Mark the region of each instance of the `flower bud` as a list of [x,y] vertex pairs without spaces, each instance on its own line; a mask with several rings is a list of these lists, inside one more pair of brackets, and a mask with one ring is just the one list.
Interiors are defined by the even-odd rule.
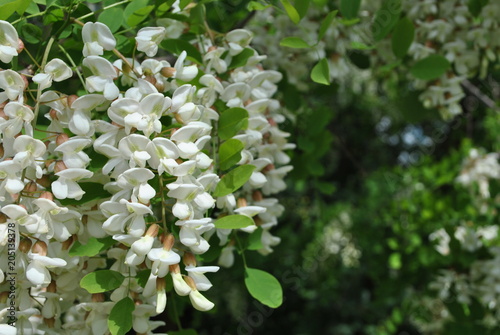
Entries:
[[49,112],[49,117],[50,115],[51,120],[58,120],[58,118],[57,113],[58,113],[55,109],[51,109]]
[[238,208],[242,207],[246,207],[247,205],[247,200],[244,198],[238,198],[237,201],[237,206]]
[[252,195],[252,199],[257,202],[261,201],[263,200],[263,196],[261,192],[259,190],[255,190]]
[[4,148],[3,143],[0,143],[0,157],[3,157],[4,155]]
[[24,49],[25,46],[23,41],[20,39],[18,39],[18,46],[16,50],[19,53],[21,53]]
[[70,95],[66,97],[68,106],[71,107],[73,103],[77,98],[78,100],[78,96],[76,95]]
[[40,185],[44,187],[49,187],[50,185],[50,179],[48,175],[43,175],[42,177],[36,180],[36,182]]
[[196,266],[196,259],[194,255],[195,254],[189,253],[191,252],[186,252],[183,257],[183,263],[187,266]]
[[54,197],[52,193],[48,191],[45,191],[41,193],[40,198],[47,199],[51,201],[55,200],[54,199]]
[[94,293],[91,298],[92,302],[97,302],[95,303],[103,302],[105,301],[105,297],[103,293]]
[[54,172],[57,173],[59,172],[67,169],[67,167],[63,161],[59,160],[60,161],[57,161],[54,168]]
[[175,242],[175,239],[173,235],[171,234],[167,234],[169,235],[164,236],[162,243],[163,243],[163,249],[168,251],[171,250]]
[[171,67],[163,67],[160,72],[160,74],[166,78],[170,78],[171,77],[175,74],[176,70],[175,68]]
[[32,246],[32,241],[28,238],[24,238],[20,241],[19,246],[19,250],[24,253],[28,253]]
[[32,181],[25,185],[23,192],[31,194],[35,193],[37,191],[37,187],[38,188],[36,183]]
[[37,241],[33,246],[32,248],[32,252],[35,253],[36,253],[42,256],[46,256],[47,254],[47,245],[45,242],[41,241]]
[[0,224],[6,223],[7,221],[7,216],[5,214],[1,213],[0,214]]
[[155,237],[157,236],[160,228],[161,227],[157,224],[152,224],[148,229],[146,232],[146,236]]
[[65,133],[60,133],[56,138],[56,145],[58,146],[68,141],[69,140],[69,136]]

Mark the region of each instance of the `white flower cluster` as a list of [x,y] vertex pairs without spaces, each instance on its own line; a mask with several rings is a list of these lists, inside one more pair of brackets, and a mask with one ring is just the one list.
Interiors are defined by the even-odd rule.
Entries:
[[[177,295],[188,296],[194,308],[203,311],[211,310],[215,305],[201,294],[212,286],[205,273],[219,271],[219,266],[201,266],[196,256],[208,252],[210,238],[217,235],[222,249],[218,265],[232,266],[235,246],[233,229],[217,229],[215,222],[217,218],[235,214],[251,217],[253,224],[240,229],[249,234],[259,229],[262,254],[270,253],[280,239],[269,233],[284,209],[272,195],[285,189],[284,177],[291,169],[285,150],[294,148],[286,141],[289,135],[277,128],[284,120],[279,102],[272,99],[281,76],[279,72],[263,70],[259,62],[265,58],[249,47],[253,34],[242,29],[229,32],[220,47],[201,36],[203,65],[186,65],[186,51],[180,54],[173,67],[165,60],[147,58],[141,62],[121,56],[114,63],[103,57],[106,51],[115,51],[116,41],[106,24],[86,22],[82,31],[84,45],[82,66],[91,74],[85,78],[85,89],[90,93],[81,96],[67,95],[50,89],[53,81],[59,82],[71,77],[74,71],[59,59],[49,60],[32,79],[37,85],[39,96],[33,108],[26,104],[27,78],[13,70],[0,70],[0,128],[1,132],[0,193],[0,297],[1,316],[7,324],[9,279],[15,272],[17,328],[25,334],[104,334],[107,330],[107,320],[112,309],[121,298],[130,297],[136,305],[133,315],[133,328],[137,333],[148,334],[164,322],[150,322],[149,318],[164,311],[167,302],[166,279],[170,275]],[[220,114],[214,104],[220,109],[239,107],[248,113],[247,125],[231,137],[242,143],[241,159],[234,166],[252,165],[253,173],[241,188],[223,196],[213,196],[223,173],[217,163],[219,140],[216,127]],[[78,284],[88,274],[108,268],[109,260],[113,262],[109,269],[127,278],[108,296],[101,292],[90,294]],[[140,29],[136,38],[137,50],[154,57],[163,38],[178,36],[178,31],[160,26]],[[16,30],[7,22],[0,21],[0,60],[7,63],[17,54],[19,42]],[[113,239],[108,248],[94,252],[92,256],[74,256],[74,245],[108,240]],[[46,106],[50,107],[45,116],[50,122],[44,139],[35,138],[37,112]],[[111,196],[90,200],[85,198],[86,189],[103,184],[102,192]],[[235,67],[231,62],[244,51],[252,53],[249,57]],[[137,274],[147,270],[149,275],[144,286],[139,285]],[[9,268],[8,253],[12,248],[17,254],[15,265]],[[16,333],[10,326],[0,325],[1,334]],[[100,166],[94,165],[97,155],[106,159]]]
[[[469,304],[474,297],[493,313],[489,321],[497,324],[500,313],[500,292],[498,288],[500,284],[500,250],[493,241],[498,240],[498,225],[480,226],[475,226],[473,222],[464,222],[455,228],[453,235],[463,251],[471,253],[485,247],[494,258],[487,260],[477,260],[473,262],[467,272],[462,273],[449,269],[443,269],[429,287],[437,291],[439,299],[444,300],[449,298],[453,289],[459,302]],[[486,212],[489,204],[487,200],[490,198],[489,179],[500,179],[500,166],[498,162],[498,153],[481,154],[479,149],[472,148],[464,162],[461,173],[456,179],[457,183],[471,188],[476,182],[479,187],[479,192],[470,192],[480,198],[479,209],[482,213]],[[435,249],[441,254],[447,257],[450,253],[450,243],[452,239],[445,229],[441,228],[430,235],[429,239],[435,243]]]
[[[271,9],[258,12],[252,27],[258,37],[254,44],[269,55],[266,65],[272,68],[280,68],[286,72],[290,82],[303,90],[309,89],[303,79],[309,74],[312,67],[322,56],[327,58],[332,79],[341,83],[340,88],[347,87],[364,96],[379,96],[378,86],[387,89],[399,81],[408,79],[413,87],[424,91],[419,97],[426,108],[437,108],[445,119],[463,112],[459,101],[465,96],[461,83],[465,79],[479,75],[484,79],[490,64],[498,62],[498,52],[500,42],[494,38],[500,24],[500,2],[490,1],[484,6],[478,16],[474,18],[469,9],[467,0],[420,0],[418,1],[402,1],[402,7],[398,8],[395,1],[384,14],[388,21],[391,15],[399,15],[400,10],[412,21],[415,28],[415,38],[408,51],[409,65],[430,55],[439,55],[444,57],[452,64],[448,71],[436,80],[419,80],[406,73],[398,71],[389,71],[390,66],[401,66],[392,51],[390,36],[379,42],[373,42],[373,20],[377,12],[382,6],[382,1],[363,1],[358,15],[359,21],[335,19],[321,41],[316,44],[321,23],[328,12],[324,10],[310,8],[306,16],[300,21],[299,28],[284,14],[278,15]],[[298,36],[314,47],[307,49],[294,49],[281,47],[279,43],[284,37]],[[354,64],[349,56],[359,50],[368,57],[370,66],[362,69]]]

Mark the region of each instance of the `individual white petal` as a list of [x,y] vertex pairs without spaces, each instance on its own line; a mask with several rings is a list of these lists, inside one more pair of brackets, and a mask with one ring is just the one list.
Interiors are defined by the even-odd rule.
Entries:
[[205,297],[197,290],[193,290],[189,293],[189,297],[192,304],[194,308],[200,311],[206,311],[210,310],[214,307],[214,303],[211,302]]

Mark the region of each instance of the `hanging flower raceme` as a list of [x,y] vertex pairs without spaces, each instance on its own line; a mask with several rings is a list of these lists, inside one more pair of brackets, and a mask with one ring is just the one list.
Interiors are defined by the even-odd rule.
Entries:
[[[204,35],[196,36],[197,43],[174,54],[176,61],[151,58],[170,47],[171,40],[161,43],[166,38],[179,38],[187,24],[169,18],[157,23],[167,27],[147,27],[138,30],[135,40],[138,53],[121,54],[124,35],[116,39],[104,23],[85,22],[82,29],[83,61],[75,66],[73,50],[67,53],[71,68],[60,58],[49,59],[54,50],[48,50],[35,69],[17,70],[15,64],[0,73],[0,252],[6,253],[11,225],[17,235],[14,243],[20,251],[15,270],[18,274],[19,301],[16,327],[27,333],[34,333],[34,329],[50,334],[65,333],[104,334],[116,310],[128,304],[135,307],[126,312],[136,332],[150,334],[159,324],[148,319],[169,309],[171,293],[184,297],[199,311],[208,311],[215,305],[201,293],[211,289],[210,273],[220,271],[203,256],[214,248],[222,248],[219,264],[229,267],[233,262],[237,229],[219,229],[217,221],[223,218],[242,217],[248,225],[240,229],[252,235],[261,226],[262,253],[269,253],[279,240],[269,232],[277,223],[276,202],[268,201],[262,195],[283,187],[282,180],[286,171],[279,170],[285,159],[286,135],[275,130],[280,120],[279,103],[270,100],[280,75],[262,69],[257,63],[261,57],[255,52],[235,68],[232,60],[248,48],[253,34],[243,29],[216,40],[223,45],[216,45]],[[0,20],[0,61],[9,62],[22,49],[15,28]],[[227,121],[224,107],[236,107],[239,119]],[[91,287],[94,280],[105,286],[110,285],[109,294]],[[230,158],[224,143],[234,145],[240,150]],[[1,270],[0,290],[7,291],[6,272]],[[51,85],[68,81],[68,86],[57,84],[58,91],[50,90]],[[259,191],[260,199],[252,201],[254,193]],[[7,335],[12,329],[0,326]],[[175,3],[180,15],[185,14]]]

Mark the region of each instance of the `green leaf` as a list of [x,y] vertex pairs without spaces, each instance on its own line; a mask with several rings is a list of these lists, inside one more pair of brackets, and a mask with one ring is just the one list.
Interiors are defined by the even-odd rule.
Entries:
[[227,215],[229,216],[225,216],[220,219],[218,219],[215,223],[216,228],[223,229],[235,229],[244,228],[254,224],[254,223],[253,219],[247,216],[243,215]]
[[134,27],[149,17],[149,15],[154,8],[154,5],[148,5],[150,6],[143,7],[133,12],[127,19],[127,23],[130,27]]
[[166,39],[160,43],[160,47],[167,51],[168,51],[179,56],[182,51],[186,51],[187,57],[188,59],[201,65],[203,64],[203,60],[200,52],[193,45],[186,41],[178,39]]
[[112,335],[125,335],[132,327],[132,323],[133,319],[132,314],[135,309],[135,305],[133,301],[130,297],[126,297],[116,303],[112,309],[109,315],[108,323],[108,327]]
[[324,36],[326,32],[330,26],[336,16],[338,12],[338,10],[333,10],[335,11],[330,12],[326,17],[321,23],[320,28],[318,34],[318,41],[320,41]]
[[250,294],[257,300],[263,304],[272,308],[277,308],[282,304],[283,296],[282,288],[278,280],[270,274],[264,271],[247,267],[245,270],[245,284]]
[[263,246],[261,239],[263,231],[263,230],[260,226],[259,228],[249,235],[247,249],[250,250],[258,250],[264,247]]
[[384,0],[384,1],[380,9],[376,12],[374,21],[372,25],[372,32],[374,40],[378,42],[387,36],[392,30],[398,21],[401,13],[402,7],[401,0]]
[[180,0],[179,7],[182,10],[192,1],[190,0]]
[[330,80],[329,67],[328,62],[326,58],[322,58],[313,68],[311,74],[311,78],[314,82],[325,85],[329,85],[330,84]]
[[310,3],[310,1],[308,0],[295,0],[294,3],[295,8],[301,19],[306,16]]
[[290,0],[280,0],[288,15],[292,21],[293,22],[296,24],[298,24],[300,20],[301,19],[299,14],[297,11],[289,1]]
[[355,41],[351,41],[351,48],[357,50],[371,50],[375,48],[375,46],[370,46],[365,44],[361,42]]
[[469,0],[467,5],[468,5],[469,12],[475,17],[477,17],[481,12],[484,6],[485,6],[488,4],[489,0]]
[[254,55],[254,50],[253,50],[249,48],[245,48],[244,50],[237,55],[233,57],[229,66],[228,65],[228,69],[232,69],[245,66],[247,63],[248,59]]
[[30,14],[35,14],[40,13],[40,10],[38,6],[35,2],[30,2],[30,3],[25,12],[25,13]]
[[9,18],[15,12],[16,12],[20,15],[22,15],[26,10],[30,4],[32,0],[15,0],[13,1],[1,1],[0,4],[0,20],[5,20]]
[[60,200],[61,204],[65,206],[72,205],[81,205],[90,201],[98,199],[103,199],[111,196],[111,194],[105,190],[102,184],[90,182],[84,182],[79,184],[82,189],[85,193],[80,200],[72,199],[64,199]]
[[240,140],[234,139],[229,139],[222,144],[219,148],[219,160],[221,169],[224,170],[230,169],[232,167],[241,160],[241,152],[244,148],[244,144]]
[[[131,2],[125,7],[123,15],[124,22],[123,23],[124,27],[127,27],[131,25],[127,22],[130,20],[132,24],[137,19],[141,18],[140,11],[140,10],[144,8],[148,7],[148,0],[134,0]],[[136,11],[139,11],[138,15],[133,15]]]
[[221,178],[214,192],[214,197],[221,197],[230,194],[234,192],[242,186],[248,181],[256,167],[252,165],[242,165],[232,170]]
[[413,24],[411,20],[404,16],[396,25],[392,37],[392,50],[395,56],[399,58],[403,58],[407,53],[414,39],[415,29]]
[[80,286],[85,289],[90,293],[99,293],[109,291],[117,288],[121,285],[125,278],[122,274],[116,271],[108,270],[100,270],[88,274],[83,277],[80,282]]
[[98,239],[94,237],[89,238],[86,244],[82,244],[78,241],[75,242],[69,251],[69,255],[73,257],[76,256],[83,256],[92,257],[107,249],[111,246],[117,242],[110,236],[108,237]]
[[26,41],[29,43],[34,44],[39,44],[42,39],[42,31],[38,26],[28,23],[27,23],[22,26],[21,31],[21,37]]
[[119,30],[123,23],[124,13],[123,9],[119,7],[113,7],[104,11],[100,14],[98,18],[98,22],[100,22],[108,26],[113,33]]
[[410,71],[410,72],[415,78],[423,80],[433,80],[438,78],[442,76],[449,69],[451,65],[448,60],[444,57],[440,55],[433,54],[421,60],[414,64]]
[[340,5],[340,11],[343,17],[349,19],[353,19],[357,17],[361,2],[361,0],[341,0]]
[[250,1],[247,6],[247,10],[249,11],[260,10],[258,11],[271,7],[271,5],[269,4],[266,5],[261,3],[257,1]]
[[136,278],[139,285],[144,288],[145,286],[146,285],[151,273],[151,271],[150,269],[146,269],[137,273]]
[[192,32],[196,34],[201,34],[205,33],[205,25],[206,11],[205,7],[202,3],[198,3],[195,7],[190,10],[189,20],[190,22],[190,32]]
[[284,37],[280,42],[280,46],[288,47],[293,48],[310,48],[311,46],[306,42],[302,39],[298,37]]
[[218,135],[221,140],[225,140],[229,139],[237,134],[241,130],[245,130],[248,125],[248,112],[243,108],[237,107],[227,109],[221,114],[218,121]]

